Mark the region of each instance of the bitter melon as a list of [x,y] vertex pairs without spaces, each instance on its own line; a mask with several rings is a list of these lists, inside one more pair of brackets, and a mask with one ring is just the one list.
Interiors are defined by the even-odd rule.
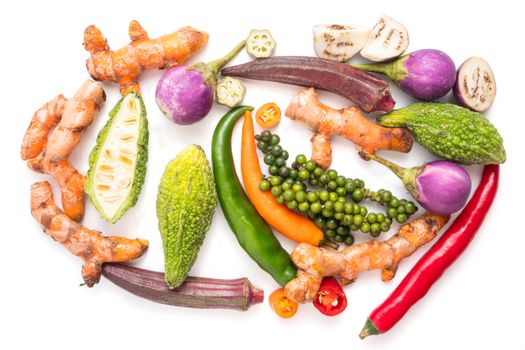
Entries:
[[404,108],[395,110],[378,118],[378,123],[383,126],[390,127],[405,127],[413,134],[417,142],[434,154],[445,159],[464,164],[497,164],[504,163],[506,159],[506,154],[503,144],[503,139],[494,126],[481,114],[459,106],[451,104],[428,102],[414,103]]
[[145,107],[141,97],[134,93],[130,93],[121,99],[109,114],[109,120],[98,135],[96,144],[91,153],[89,159],[90,166],[85,185],[85,191],[103,219],[111,223],[118,221],[130,207],[135,205],[145,178],[148,153],[148,124]]
[[210,165],[202,148],[197,145],[189,145],[177,157],[168,163],[159,185],[156,206],[159,230],[162,238],[165,256],[165,280],[170,288],[175,288],[182,284],[195,261],[206,234],[211,224],[215,208],[217,204],[217,195],[213,176]]

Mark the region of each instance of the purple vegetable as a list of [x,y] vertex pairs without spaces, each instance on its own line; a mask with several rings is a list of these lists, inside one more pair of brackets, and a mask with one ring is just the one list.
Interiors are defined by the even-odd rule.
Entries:
[[461,106],[465,107],[478,112],[484,112],[491,106],[495,98],[496,92],[496,83],[495,78],[489,63],[480,57],[470,57],[459,67],[457,74],[456,82],[453,88],[453,92],[456,99]]
[[227,55],[220,59],[207,63],[199,62],[189,66],[178,66],[165,71],[160,79],[156,89],[156,100],[159,107],[164,114],[171,120],[177,124],[184,125],[192,124],[199,121],[205,117],[211,109],[216,94],[217,74],[245,45],[245,41],[242,41]]
[[368,71],[381,73],[386,75],[400,87],[403,91],[419,100],[428,101],[437,99],[445,95],[450,91],[454,84],[456,79],[456,69],[453,61],[448,55],[441,51],[433,49],[422,49],[403,56],[393,61],[385,63],[367,64],[352,64],[352,66]]
[[367,160],[372,159],[386,166],[396,174],[403,182],[405,187],[418,202],[427,210],[436,214],[447,215],[455,212],[461,209],[467,201],[471,190],[471,180],[469,175],[463,168],[456,164],[451,162],[442,160],[426,163],[419,167],[409,168],[403,168],[387,160],[374,155],[361,152],[360,155]]

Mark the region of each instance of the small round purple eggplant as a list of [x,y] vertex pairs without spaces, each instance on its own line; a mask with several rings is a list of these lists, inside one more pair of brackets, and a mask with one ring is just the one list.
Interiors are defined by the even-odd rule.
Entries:
[[461,209],[466,203],[470,194],[471,188],[471,180],[469,174],[460,166],[452,162],[441,160],[426,163],[421,166],[412,168],[403,168],[387,160],[374,155],[361,152],[360,155],[366,160],[372,159],[384,165],[394,172],[403,182],[406,188],[422,207],[429,211],[437,214],[446,215],[451,214]]
[[480,57],[470,57],[459,67],[457,74],[456,82],[453,88],[453,93],[458,103],[462,106],[478,112],[484,112],[491,106],[495,98],[496,92],[496,83],[494,75],[488,62]]
[[180,125],[188,125],[199,121],[205,117],[211,109],[216,95],[217,75],[220,70],[232,59],[240,52],[245,45],[245,41],[241,41],[232,51],[222,58],[208,63],[199,62],[189,66],[177,66],[165,71],[158,83],[156,90],[156,102],[162,112],[173,122]]
[[441,51],[433,49],[422,49],[403,56],[393,61],[385,63],[367,64],[352,64],[352,66],[367,71],[385,74],[405,92],[414,98],[425,101],[431,101],[439,98],[447,94],[452,88],[456,79],[456,69],[453,61],[448,55]]

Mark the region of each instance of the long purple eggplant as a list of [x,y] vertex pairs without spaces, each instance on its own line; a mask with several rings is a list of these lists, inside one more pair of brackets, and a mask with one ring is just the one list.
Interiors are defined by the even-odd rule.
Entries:
[[103,264],[102,271],[103,276],[127,291],[140,297],[159,303],[176,306],[207,309],[231,309],[245,311],[252,305],[263,302],[265,292],[253,286],[247,278],[243,278],[228,280],[197,277],[187,277],[184,283],[176,289],[169,289],[165,281],[163,273],[146,270],[120,263]]
[[220,72],[224,76],[234,76],[258,80],[263,80],[317,88],[335,93],[347,98],[366,112],[381,111],[390,112],[396,103],[392,98],[389,85],[386,81],[343,63],[314,57],[292,56],[277,56],[264,59],[260,59],[243,64],[225,68]]

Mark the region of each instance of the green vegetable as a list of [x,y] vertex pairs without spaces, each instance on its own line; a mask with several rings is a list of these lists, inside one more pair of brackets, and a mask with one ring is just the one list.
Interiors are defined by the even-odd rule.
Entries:
[[255,29],[250,32],[249,36],[246,41],[246,48],[249,55],[254,58],[265,58],[270,57],[273,53],[276,47],[276,43],[271,34],[268,30],[255,30]]
[[456,105],[428,102],[423,103],[415,103],[401,109],[395,110],[378,118],[378,123],[383,126],[390,127],[404,127],[411,131],[418,142],[429,151],[442,158],[464,164],[497,164],[506,162],[506,155],[502,138],[494,126],[481,114]]
[[195,261],[206,234],[211,224],[215,208],[217,204],[217,195],[210,165],[201,146],[191,145],[178,154],[176,158],[168,163],[159,185],[156,205],[159,229],[162,237],[165,256],[165,279],[169,288],[175,288],[182,284]]
[[130,207],[134,206],[137,200],[144,182],[146,171],[146,164],[148,156],[148,124],[145,107],[142,98],[134,93],[130,93],[121,99],[109,114],[109,120],[99,133],[96,144],[91,153],[89,159],[90,166],[85,184],[85,191],[89,196],[91,201],[105,221],[114,223],[120,219]]
[[234,127],[239,118],[243,116],[245,112],[253,110],[253,107],[241,106],[232,110],[222,117],[215,130],[212,141],[212,159],[213,169],[216,181],[218,197],[227,222],[243,248],[261,268],[269,273],[282,287],[296,276],[296,269],[291,260],[288,253],[283,249],[268,225],[259,215],[249,200],[238,179],[235,169],[232,152],[231,139]]
[[246,90],[244,86],[241,81],[235,78],[230,77],[226,77],[217,84],[216,91],[217,99],[217,103],[225,105],[229,107],[234,107],[241,103],[244,97]]

